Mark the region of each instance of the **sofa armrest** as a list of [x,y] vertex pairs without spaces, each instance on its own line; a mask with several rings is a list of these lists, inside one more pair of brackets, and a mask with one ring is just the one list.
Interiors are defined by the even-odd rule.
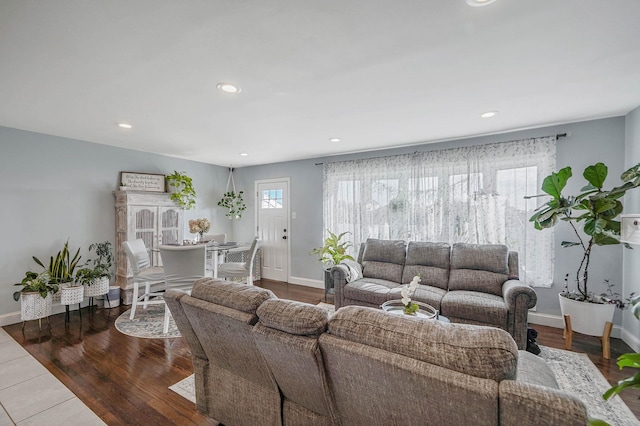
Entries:
[[507,326],[507,330],[512,336],[516,342],[518,349],[526,349],[527,339],[527,332],[528,310],[536,305],[537,299],[535,291],[529,286],[524,284],[516,279],[510,279],[505,282],[502,287],[503,297],[508,309]]
[[334,291],[334,302],[336,310],[343,306],[344,306],[344,301],[343,288],[347,283],[348,269],[346,265],[339,264],[332,267],[330,271],[331,278],[333,279]]
[[536,426],[544,424],[557,426],[588,425],[588,417],[586,408],[582,402],[575,397],[560,390],[538,385],[523,383],[511,380],[502,380],[499,386],[500,425]]

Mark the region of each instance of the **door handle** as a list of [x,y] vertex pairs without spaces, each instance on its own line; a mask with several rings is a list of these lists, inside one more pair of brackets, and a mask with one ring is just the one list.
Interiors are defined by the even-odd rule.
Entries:
[[287,238],[286,234],[285,236],[282,237],[283,240],[286,240]]

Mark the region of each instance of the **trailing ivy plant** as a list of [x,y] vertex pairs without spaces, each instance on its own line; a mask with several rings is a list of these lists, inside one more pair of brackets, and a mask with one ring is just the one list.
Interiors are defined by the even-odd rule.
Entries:
[[224,192],[222,199],[218,202],[218,206],[220,206],[228,209],[228,212],[224,215],[232,219],[240,219],[243,213],[246,209],[246,205],[243,199],[243,191],[236,192],[234,191]]
[[194,208],[196,203],[196,193],[193,184],[192,179],[184,173],[174,171],[174,173],[166,176],[168,188],[171,193],[171,199],[181,207],[187,210]]

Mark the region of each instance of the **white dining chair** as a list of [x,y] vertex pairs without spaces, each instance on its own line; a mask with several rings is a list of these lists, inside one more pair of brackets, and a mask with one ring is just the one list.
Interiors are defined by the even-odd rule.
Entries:
[[[151,284],[164,283],[164,268],[151,265],[148,251],[142,239],[138,239],[123,242],[123,246],[133,274],[133,290],[132,305],[130,315],[130,319],[134,319],[137,306],[142,304],[144,309],[150,304],[160,304],[165,302],[151,299],[162,295],[163,290],[155,292],[150,292]],[[139,294],[139,284],[145,283],[145,289],[142,295]]]
[[245,262],[225,262],[218,266],[217,271],[217,276],[221,278],[230,278],[247,277],[247,285],[253,285],[253,272],[254,260],[261,243],[261,238],[255,237],[248,252],[249,254]]
[[[210,251],[207,254],[207,258],[209,262],[209,267],[212,272],[216,268],[218,264],[224,263],[224,252],[220,251],[216,252]],[[214,242],[218,244],[222,244],[226,243],[227,239],[227,234],[204,234],[204,241]],[[216,262],[212,262],[213,258],[212,256],[217,254]]]
[[[195,281],[206,276],[206,245],[202,244],[179,246],[160,245],[160,252],[163,263],[165,274],[166,289],[174,288],[183,290],[190,294],[191,289]],[[165,310],[163,331],[164,335],[168,332],[169,320],[171,316],[169,308],[165,305]]]
[[225,234],[205,234],[204,236],[204,240],[207,241],[214,241],[217,243],[225,243],[226,241],[227,235]]

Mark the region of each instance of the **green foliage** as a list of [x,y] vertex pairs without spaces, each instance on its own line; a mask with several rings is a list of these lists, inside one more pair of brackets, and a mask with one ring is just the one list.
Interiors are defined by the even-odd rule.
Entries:
[[73,275],[76,268],[81,257],[79,254],[80,248],[76,251],[74,256],[71,258],[68,244],[69,245],[68,241],[63,245],[63,249],[59,251],[55,257],[51,256],[49,266],[45,267],[44,263],[34,256],[33,257],[34,261],[48,272],[49,276],[50,282],[54,284],[58,284],[73,281]]
[[246,205],[243,199],[243,190],[236,193],[232,191],[224,193],[222,198],[217,205],[228,209],[228,212],[224,215],[229,218],[236,219],[241,219],[243,213],[246,209]]
[[186,175],[186,173],[182,173],[175,171],[173,174],[166,176],[167,184],[171,194],[170,198],[181,207],[187,210],[194,208],[196,203],[196,193],[193,187],[192,179]]
[[[530,219],[536,229],[540,230],[553,227],[560,221],[569,223],[574,231],[577,241],[562,241],[562,247],[573,247],[580,246],[583,250],[583,257],[576,273],[576,281],[581,300],[591,300],[592,296],[588,291],[588,270],[591,252],[594,245],[601,246],[619,244],[620,228],[620,222],[616,219],[622,212],[623,206],[619,199],[629,190],[640,186],[640,163],[624,172],[621,177],[624,184],[608,190],[602,190],[608,174],[608,167],[602,163],[597,163],[586,168],[583,173],[584,179],[588,182],[577,195],[566,196],[562,194],[568,181],[572,176],[572,171],[570,167],[566,167],[546,177],[542,185],[542,190],[552,198],[537,209]],[[582,235],[578,229],[578,225],[582,225]]]
[[45,271],[38,273],[28,271],[20,283],[14,284],[23,286],[22,290],[13,294],[14,300],[19,300],[21,291],[25,293],[30,292],[38,292],[42,298],[46,298],[47,294],[50,293],[55,294],[58,290],[58,285],[50,282],[49,272]]
[[419,305],[415,303],[409,303],[409,304],[403,307],[403,310],[404,314],[411,315],[413,315],[418,312],[419,308]]
[[349,232],[344,232],[338,235],[335,234],[328,230],[329,237],[326,238],[322,247],[315,248],[309,253],[320,256],[318,260],[328,265],[337,265],[341,261],[346,259],[350,260],[354,260],[354,258],[346,253],[347,249],[353,245],[349,242],[341,242],[341,239],[346,235],[351,233]]
[[[615,385],[613,386],[603,394],[603,398],[607,400],[626,389],[640,389],[640,372],[636,372],[635,374],[625,379],[621,380]],[[619,356],[617,363],[620,369],[627,367],[636,369],[640,369],[640,353],[629,353]],[[640,295],[639,295],[632,298],[631,302],[632,306],[632,312],[637,319],[640,319]]]

